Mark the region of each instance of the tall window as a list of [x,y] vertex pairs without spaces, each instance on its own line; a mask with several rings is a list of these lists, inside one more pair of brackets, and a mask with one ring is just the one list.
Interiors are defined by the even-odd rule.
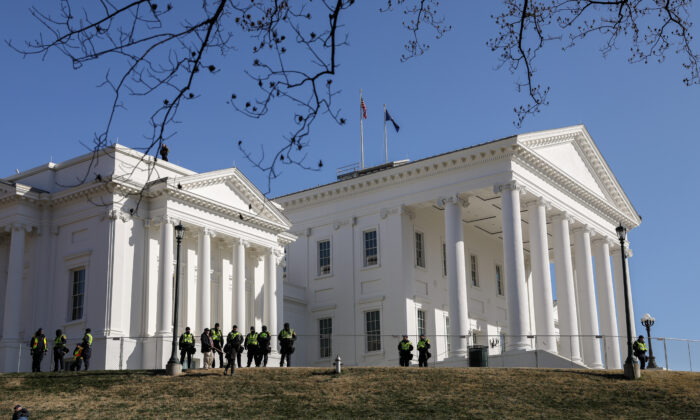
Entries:
[[331,274],[331,247],[330,240],[324,240],[318,242],[318,255],[319,263],[318,274],[322,275]]
[[450,348],[450,342],[451,344],[450,335],[450,321],[449,316],[446,316],[445,319],[445,326],[447,350],[449,354]]
[[423,310],[417,310],[417,319],[418,333],[420,337],[420,335],[424,335],[426,334],[425,321],[425,311]]
[[443,241],[442,246],[442,274],[443,276],[447,276],[447,266],[446,249],[446,245]]
[[500,265],[496,265],[496,287],[497,293],[500,297],[504,294],[503,292],[502,273],[502,269]]
[[370,230],[364,232],[364,266],[372,266],[378,264],[378,253],[377,234],[377,230]]
[[416,263],[417,267],[425,268],[425,256],[424,241],[424,237],[423,233],[419,232],[415,232],[415,241]]
[[319,320],[319,331],[320,341],[319,345],[320,353],[320,358],[327,358],[331,357],[331,345],[332,323],[332,318],[324,318]]
[[71,320],[77,320],[83,317],[84,296],[85,282],[85,269],[83,268],[71,271],[71,283],[72,287],[71,300]]
[[471,269],[471,279],[472,285],[477,287],[479,286],[478,269],[478,265],[477,256],[475,255],[470,255]]
[[368,352],[381,350],[380,313],[377,309],[377,311],[369,311],[365,313],[366,321],[366,330],[367,350]]

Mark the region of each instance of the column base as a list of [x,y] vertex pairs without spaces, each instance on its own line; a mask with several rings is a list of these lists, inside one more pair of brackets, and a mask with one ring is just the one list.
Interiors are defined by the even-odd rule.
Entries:
[[624,365],[624,377],[627,379],[639,379],[641,375],[639,362],[631,360],[627,360]]
[[166,375],[173,376],[177,376],[182,374],[182,365],[178,362],[172,363],[174,362],[168,362],[166,366]]
[[658,369],[658,367],[656,363],[654,355],[653,357],[652,355],[649,359],[647,366],[647,369]]

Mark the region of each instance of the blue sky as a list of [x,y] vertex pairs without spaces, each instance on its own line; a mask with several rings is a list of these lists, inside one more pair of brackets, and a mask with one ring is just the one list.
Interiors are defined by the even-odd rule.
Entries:
[[[700,86],[685,87],[680,59],[671,55],[663,64],[627,64],[624,47],[604,60],[598,51],[599,41],[595,36],[563,54],[556,42],[538,58],[538,78],[552,87],[549,106],[519,129],[513,126],[513,108],[525,99],[515,91],[515,77],[506,69],[497,70],[498,58],[485,44],[498,30],[489,16],[498,12],[502,2],[456,1],[441,4],[453,29],[441,40],[431,42],[431,49],[425,56],[402,64],[399,59],[407,34],[400,26],[401,14],[380,15],[374,2],[365,2],[352,8],[343,20],[350,30],[350,46],[339,51],[340,72],[333,85],[343,90],[336,100],[349,122],[341,127],[323,117],[314,125],[309,162],[325,161],[321,173],[289,168],[272,184],[271,197],[333,181],[336,168],[359,161],[358,95],[362,87],[370,116],[365,125],[366,165],[384,162],[382,108],[384,102],[402,128],[398,135],[389,131],[389,159],[417,159],[513,134],[584,123],[644,221],[630,236],[635,256],[629,261],[637,319],[647,311],[657,318],[654,335],[700,339],[700,326],[694,310],[700,291],[700,217],[700,189],[695,178],[700,146],[698,139]],[[0,44],[0,122],[4,152],[0,156],[0,177],[53,160],[61,161],[86,151],[79,141],[87,141],[104,125],[110,93],[98,88],[109,63],[92,63],[75,72],[66,58],[53,52],[43,61],[38,57],[23,58]],[[282,104],[261,120],[251,120],[233,111],[225,102],[232,92],[247,93],[236,59],[253,60],[241,53],[238,57],[213,61],[223,70],[215,75],[204,75],[195,87],[203,96],[181,110],[177,135],[171,142],[171,161],[202,172],[236,165],[262,189],[266,182],[264,175],[249,166],[235,145],[240,138],[251,144],[277,145],[290,126],[290,109]],[[26,10],[31,2],[5,2],[0,19],[0,36],[20,42],[36,35],[39,28]],[[113,134],[126,146],[141,146],[150,109],[142,103],[131,103],[128,110],[119,112]],[[700,23],[698,6],[693,7],[693,20]]]

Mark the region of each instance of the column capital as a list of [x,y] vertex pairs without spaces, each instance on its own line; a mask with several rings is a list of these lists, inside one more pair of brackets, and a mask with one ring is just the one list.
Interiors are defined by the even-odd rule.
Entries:
[[585,225],[575,227],[571,230],[576,234],[577,233],[588,233],[589,235],[595,232],[593,230],[589,225],[583,224]]
[[524,203],[526,207],[542,206],[547,210],[551,210],[552,206],[550,202],[546,200],[542,197],[538,197],[536,198],[528,201]]
[[506,183],[496,184],[493,187],[493,193],[500,193],[504,191],[513,191],[517,190],[520,194],[524,194],[526,192],[526,188],[519,182],[515,180],[512,180]]
[[603,244],[607,244],[608,245],[610,250],[612,250],[615,245],[615,241],[603,235],[597,234],[593,239],[592,237],[591,243],[596,246],[599,246]]
[[216,237],[216,232],[210,228],[206,227],[205,227],[201,229],[201,233],[205,236]]
[[241,238],[237,237],[234,237],[233,240],[234,245],[239,245],[239,244],[246,248],[250,246],[250,242]]
[[574,223],[575,219],[565,211],[562,211],[558,213],[551,216],[551,220],[556,221],[564,220],[565,218],[569,224]]
[[436,205],[441,208],[448,204],[461,204],[462,208],[467,208],[470,203],[471,195],[467,195],[467,196],[463,198],[456,194],[440,197],[436,201]]
[[159,222],[163,224],[168,224],[173,225],[175,224],[175,220],[172,216],[166,215],[164,215],[159,218]]
[[30,233],[33,227],[31,224],[21,223],[14,222],[4,227],[6,232],[19,231],[23,230],[27,233]]

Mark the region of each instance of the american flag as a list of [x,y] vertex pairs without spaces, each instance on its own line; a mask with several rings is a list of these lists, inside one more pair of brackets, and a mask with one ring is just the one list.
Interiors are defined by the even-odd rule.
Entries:
[[363,99],[361,97],[361,104],[362,118],[367,119],[367,108],[365,104]]

